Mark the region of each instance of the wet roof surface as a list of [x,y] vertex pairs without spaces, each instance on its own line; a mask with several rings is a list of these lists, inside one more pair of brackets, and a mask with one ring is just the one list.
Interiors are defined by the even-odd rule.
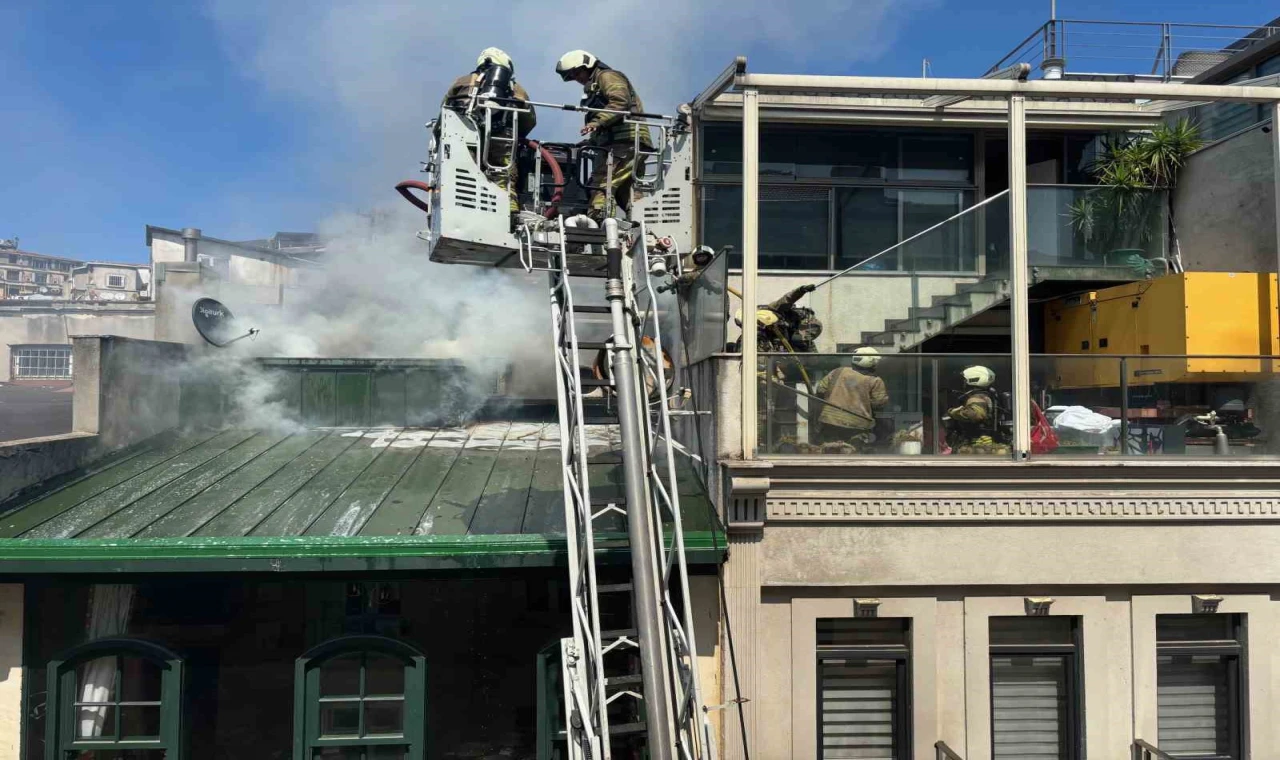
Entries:
[[[78,544],[116,549],[153,542],[211,547],[239,538],[242,544],[281,546],[307,545],[301,539],[330,540],[325,545],[353,546],[357,539],[370,539],[362,545],[385,547],[399,540],[459,539],[474,550],[489,537],[563,536],[564,520],[558,425],[541,423],[491,422],[463,427],[396,429],[310,429],[284,433],[237,429],[160,436],[0,506],[0,561],[14,558],[24,545]],[[622,471],[616,426],[588,427],[593,502],[622,498]],[[718,528],[709,499],[692,468],[681,457],[678,467],[684,529],[690,539]],[[597,523],[602,534],[625,532],[623,514],[615,512]]]

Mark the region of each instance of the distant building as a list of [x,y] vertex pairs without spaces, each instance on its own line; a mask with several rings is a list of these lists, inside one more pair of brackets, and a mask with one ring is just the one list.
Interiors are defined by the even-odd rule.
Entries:
[[81,264],[79,261],[16,249],[16,241],[0,241],[0,272],[0,299],[39,300],[59,300],[64,298],[73,268]]
[[116,262],[89,262],[73,268],[69,300],[80,301],[142,301],[151,299],[151,268],[144,265],[133,265]]

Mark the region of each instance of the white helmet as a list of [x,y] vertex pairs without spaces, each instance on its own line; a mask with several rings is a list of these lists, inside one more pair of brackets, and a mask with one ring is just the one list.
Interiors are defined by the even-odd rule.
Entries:
[[860,368],[871,370],[875,369],[880,362],[882,358],[874,347],[860,347],[854,351],[855,356],[852,361],[853,365]]
[[995,373],[989,368],[984,366],[976,365],[965,368],[962,373],[966,386],[981,389],[989,388],[994,384],[996,377]]
[[489,63],[493,63],[509,69],[514,73],[514,64],[509,55],[504,51],[496,47],[490,47],[483,50],[480,54],[477,60],[477,69]]
[[598,58],[590,52],[583,50],[573,50],[561,56],[556,65],[555,70],[565,82],[569,80],[573,71],[580,68],[594,68],[598,62]]

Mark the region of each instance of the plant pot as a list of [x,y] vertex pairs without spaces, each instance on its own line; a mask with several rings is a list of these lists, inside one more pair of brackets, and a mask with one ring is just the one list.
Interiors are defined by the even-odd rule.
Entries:
[[902,455],[920,455],[922,452],[922,442],[918,441],[905,441],[898,444],[898,453]]

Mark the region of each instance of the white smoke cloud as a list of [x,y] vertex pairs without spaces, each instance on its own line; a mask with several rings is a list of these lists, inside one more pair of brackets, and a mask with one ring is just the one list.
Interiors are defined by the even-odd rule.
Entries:
[[[354,184],[349,193],[386,197],[395,181],[411,175],[426,152],[425,122],[435,116],[441,96],[454,78],[472,69],[477,52],[490,45],[504,48],[515,60],[517,78],[537,101],[576,102],[581,88],[561,82],[553,71],[555,60],[568,49],[586,48],[629,75],[649,109],[671,112],[678,103],[690,99],[738,54],[753,56],[753,68],[816,73],[853,73],[857,65],[878,58],[890,48],[903,18],[937,0],[806,0],[785,4],[764,0],[611,0],[607,2],[550,3],[531,0],[481,0],[474,2],[383,0],[209,0],[208,10],[231,57],[268,92],[314,114],[314,129],[304,153],[305,160],[334,167],[333,182]],[[578,116],[543,109],[536,135],[546,140],[574,140]],[[335,155],[337,145],[349,155]]]

